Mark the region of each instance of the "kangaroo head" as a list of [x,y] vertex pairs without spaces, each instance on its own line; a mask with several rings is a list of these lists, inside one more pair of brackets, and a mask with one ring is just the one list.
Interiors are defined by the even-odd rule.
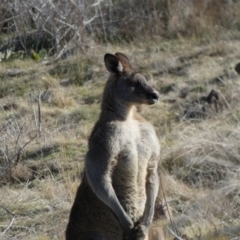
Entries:
[[114,81],[111,85],[112,87],[111,91],[113,92],[114,96],[117,100],[122,102],[128,105],[143,104],[147,104],[151,105],[157,102],[159,98],[159,93],[152,87],[149,84],[143,75],[134,71],[131,66],[131,65],[127,56],[121,53],[117,53],[114,55],[107,53],[104,57],[105,64],[107,69],[111,74],[110,81]]

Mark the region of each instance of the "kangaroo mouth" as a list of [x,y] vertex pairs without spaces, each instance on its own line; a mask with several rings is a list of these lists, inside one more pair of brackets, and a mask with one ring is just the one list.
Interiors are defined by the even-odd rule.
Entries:
[[159,99],[159,94],[154,92],[154,93],[151,94],[148,99],[148,103],[151,105],[157,103]]
[[152,105],[158,102],[158,99],[150,99],[146,102],[150,105]]

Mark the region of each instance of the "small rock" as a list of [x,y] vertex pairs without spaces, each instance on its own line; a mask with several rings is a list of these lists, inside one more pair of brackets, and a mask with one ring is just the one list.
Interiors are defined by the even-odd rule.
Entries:
[[189,93],[189,88],[187,87],[183,87],[185,88],[180,89],[178,97],[179,96],[181,98],[186,98]]
[[71,84],[70,79],[63,79],[61,80],[60,81],[60,85],[66,87],[70,85]]
[[239,63],[235,66],[235,70],[240,76],[240,63]]
[[18,107],[18,105],[14,103],[9,103],[11,104],[7,104],[3,106],[3,108],[5,111],[9,111],[13,109],[16,110]]
[[15,77],[20,75],[23,74],[23,70],[19,69],[9,69],[11,70],[7,70],[7,76],[10,77]]

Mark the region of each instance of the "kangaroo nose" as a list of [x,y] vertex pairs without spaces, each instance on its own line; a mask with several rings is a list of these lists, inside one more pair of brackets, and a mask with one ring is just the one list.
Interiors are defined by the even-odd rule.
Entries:
[[152,98],[156,103],[159,99],[159,93],[157,92],[153,92],[151,95]]

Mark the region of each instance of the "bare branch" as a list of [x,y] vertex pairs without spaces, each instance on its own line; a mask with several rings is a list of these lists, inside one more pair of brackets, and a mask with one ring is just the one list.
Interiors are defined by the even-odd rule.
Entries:
[[91,7],[95,7],[99,5],[101,5],[99,4],[105,0],[98,0],[97,2],[91,5]]
[[184,240],[178,236],[174,231],[169,228],[168,229],[174,237],[178,240]]
[[32,110],[35,122],[36,130],[37,132],[38,130],[38,126],[36,114],[33,104],[33,96],[36,100],[36,98],[31,92],[30,95],[30,100],[32,108]]
[[38,100],[38,129],[39,139],[41,136],[41,93],[39,93]]
[[1,234],[2,237],[8,230],[12,225],[15,219],[14,216],[11,221],[7,227]]
[[15,216],[15,214],[13,213],[5,207],[2,205],[0,205],[1,208],[5,210],[5,211],[13,216]]
[[13,120],[12,119],[4,125],[0,130],[0,132],[4,130]]
[[55,20],[73,29],[74,30],[78,29],[77,28],[77,26],[76,25],[72,25],[59,19],[55,18]]

